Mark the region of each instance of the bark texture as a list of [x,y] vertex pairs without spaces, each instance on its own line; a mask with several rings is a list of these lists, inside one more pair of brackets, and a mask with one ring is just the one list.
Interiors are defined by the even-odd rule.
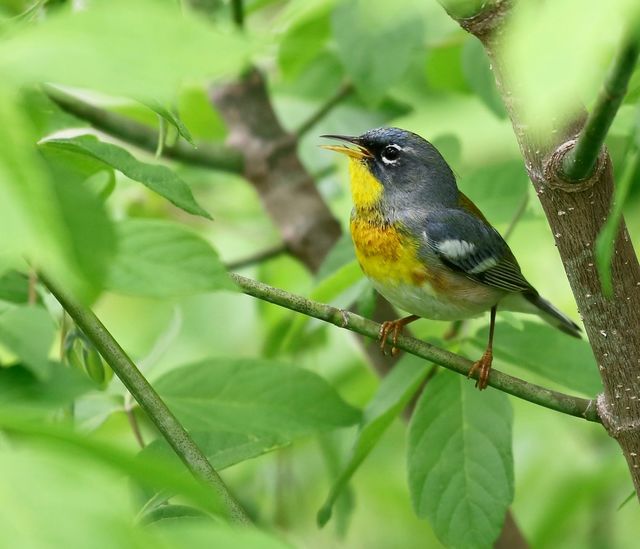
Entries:
[[595,248],[596,239],[609,213],[613,194],[614,180],[611,162],[607,150],[602,150],[592,177],[577,183],[564,182],[561,175],[563,157],[574,147],[576,137],[584,122],[583,118],[552,128],[552,138],[535,136],[521,118],[516,85],[509,81],[500,56],[502,46],[500,29],[508,16],[511,3],[503,1],[475,17],[459,20],[461,26],[481,40],[490,58],[498,86],[510,116],[525,162],[526,168],[546,215],[571,286],[603,381],[604,393],[598,397],[598,411],[605,429],[619,444],[627,461],[637,494],[640,487],[640,267],[623,220],[615,245],[612,268],[614,295],[608,300],[602,290],[596,267]]

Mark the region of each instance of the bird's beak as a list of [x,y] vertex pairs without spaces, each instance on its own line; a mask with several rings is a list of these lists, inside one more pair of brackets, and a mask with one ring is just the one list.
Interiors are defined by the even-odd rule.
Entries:
[[356,146],[356,148],[340,145],[322,145],[319,147],[344,154],[352,158],[360,159],[365,158],[369,158],[373,156],[361,143],[359,138],[355,137],[338,135],[322,135],[320,137],[345,141]]

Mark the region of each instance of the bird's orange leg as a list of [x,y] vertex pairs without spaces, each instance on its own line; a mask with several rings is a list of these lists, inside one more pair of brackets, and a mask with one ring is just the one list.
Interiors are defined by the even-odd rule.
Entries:
[[468,374],[468,377],[472,377],[478,371],[478,377],[474,386],[480,390],[487,388],[489,374],[491,369],[493,357],[492,349],[495,325],[497,305],[491,308],[491,314],[488,345],[484,353],[480,359],[474,363]]
[[410,323],[421,318],[416,315],[411,315],[406,317],[392,321],[386,321],[382,323],[379,334],[380,348],[383,354],[386,354],[386,345],[389,334],[393,333],[392,340],[391,355],[395,356],[400,350],[396,347],[398,338],[405,326]]

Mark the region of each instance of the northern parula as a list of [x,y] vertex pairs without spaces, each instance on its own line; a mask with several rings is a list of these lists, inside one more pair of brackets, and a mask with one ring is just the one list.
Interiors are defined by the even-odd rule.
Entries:
[[463,320],[491,311],[488,346],[482,357],[474,363],[469,375],[477,375],[476,388],[486,388],[493,358],[492,348],[496,309],[536,314],[572,337],[581,337],[579,327],[538,293],[525,278],[509,246],[476,206],[458,189],[454,173],[435,147],[417,134],[397,128],[377,128],[356,137],[337,135],[321,136],[346,142],[354,146],[329,145],[324,148],[346,154],[349,158],[350,187],[354,206],[351,214],[350,228],[357,258],[363,271],[378,292],[394,305],[410,313],[407,317],[383,323],[380,336],[383,351],[388,336],[392,334],[394,344],[405,325],[419,318],[442,320]]

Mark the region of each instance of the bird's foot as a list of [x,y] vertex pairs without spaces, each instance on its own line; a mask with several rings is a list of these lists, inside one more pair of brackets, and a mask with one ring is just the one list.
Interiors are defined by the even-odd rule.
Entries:
[[399,353],[399,349],[397,347],[397,341],[405,326],[419,317],[412,315],[404,318],[392,321],[386,321],[382,323],[379,334],[380,348],[383,354],[387,354],[386,350],[387,340],[390,334],[392,334],[392,345],[390,351],[391,355],[395,356]]
[[488,378],[491,370],[493,357],[492,350],[487,348],[481,358],[473,364],[468,374],[468,378],[473,377],[478,371],[475,387],[483,391],[487,386],[488,382]]

